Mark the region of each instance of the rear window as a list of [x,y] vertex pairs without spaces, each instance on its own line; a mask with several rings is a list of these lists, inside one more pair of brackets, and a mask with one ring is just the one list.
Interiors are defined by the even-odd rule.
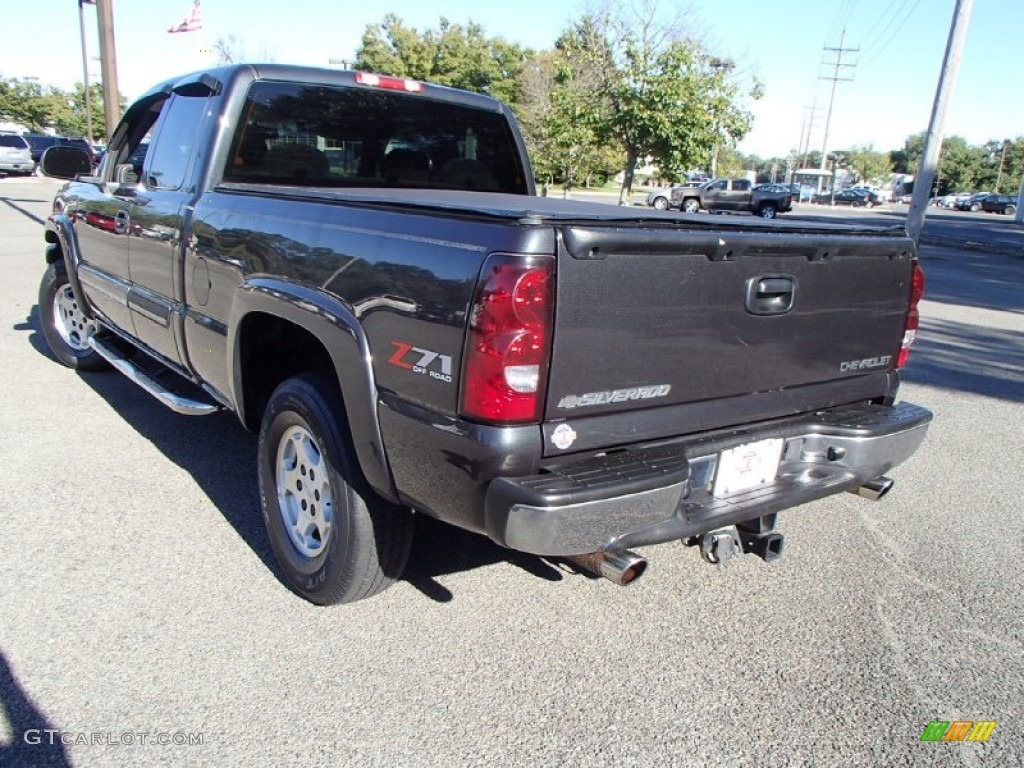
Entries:
[[23,149],[28,149],[29,146],[25,139],[20,136],[12,135],[0,135],[0,147]]
[[314,186],[465,189],[526,194],[527,186],[517,147],[505,117],[498,113],[412,95],[354,87],[333,87],[288,83],[257,82],[251,87],[238,131],[234,137],[224,174],[225,181]]

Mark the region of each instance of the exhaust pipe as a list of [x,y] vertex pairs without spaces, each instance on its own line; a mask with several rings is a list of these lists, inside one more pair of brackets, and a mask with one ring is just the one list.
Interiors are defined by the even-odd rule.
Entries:
[[878,501],[890,491],[894,485],[894,480],[885,476],[879,476],[850,491],[850,492],[872,501]]
[[619,551],[604,551],[575,556],[566,556],[564,559],[595,575],[599,575],[620,586],[627,586],[641,577],[647,569],[647,560],[643,557],[627,550]]

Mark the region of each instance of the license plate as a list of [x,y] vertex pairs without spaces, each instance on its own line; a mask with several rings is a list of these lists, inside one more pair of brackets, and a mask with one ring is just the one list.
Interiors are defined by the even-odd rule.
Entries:
[[714,497],[723,497],[769,484],[775,479],[780,461],[784,439],[779,438],[760,441],[743,445],[723,451],[718,456],[717,468],[713,491]]

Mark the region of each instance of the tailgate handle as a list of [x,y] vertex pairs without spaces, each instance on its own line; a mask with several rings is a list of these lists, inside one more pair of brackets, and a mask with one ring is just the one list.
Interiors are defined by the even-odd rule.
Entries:
[[746,300],[745,305],[748,312],[755,315],[776,315],[788,313],[793,307],[796,287],[796,278],[788,275],[767,275],[748,279],[746,287]]

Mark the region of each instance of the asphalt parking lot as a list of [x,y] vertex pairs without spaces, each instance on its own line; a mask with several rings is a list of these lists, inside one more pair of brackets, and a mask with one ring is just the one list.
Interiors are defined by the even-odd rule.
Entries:
[[[649,573],[633,587],[620,588],[421,518],[407,577],[381,596],[349,606],[319,609],[292,595],[279,580],[258,510],[254,440],[227,414],[191,419],[171,413],[117,374],[76,374],[52,360],[41,334],[35,293],[43,270],[42,227],[56,184],[34,179],[0,179],[0,358],[3,362],[0,462],[0,766],[312,766],[679,765],[763,766],[1024,765],[1024,640],[1020,472],[1024,400],[1024,261],[977,249],[921,248],[928,283],[921,334],[900,394],[936,413],[928,440],[910,462],[894,471],[895,490],[878,504],[844,494],[781,515],[786,554],[770,566],[750,556],[718,570],[681,545],[648,547]],[[986,743],[922,743],[923,730],[933,721],[996,721]]]

